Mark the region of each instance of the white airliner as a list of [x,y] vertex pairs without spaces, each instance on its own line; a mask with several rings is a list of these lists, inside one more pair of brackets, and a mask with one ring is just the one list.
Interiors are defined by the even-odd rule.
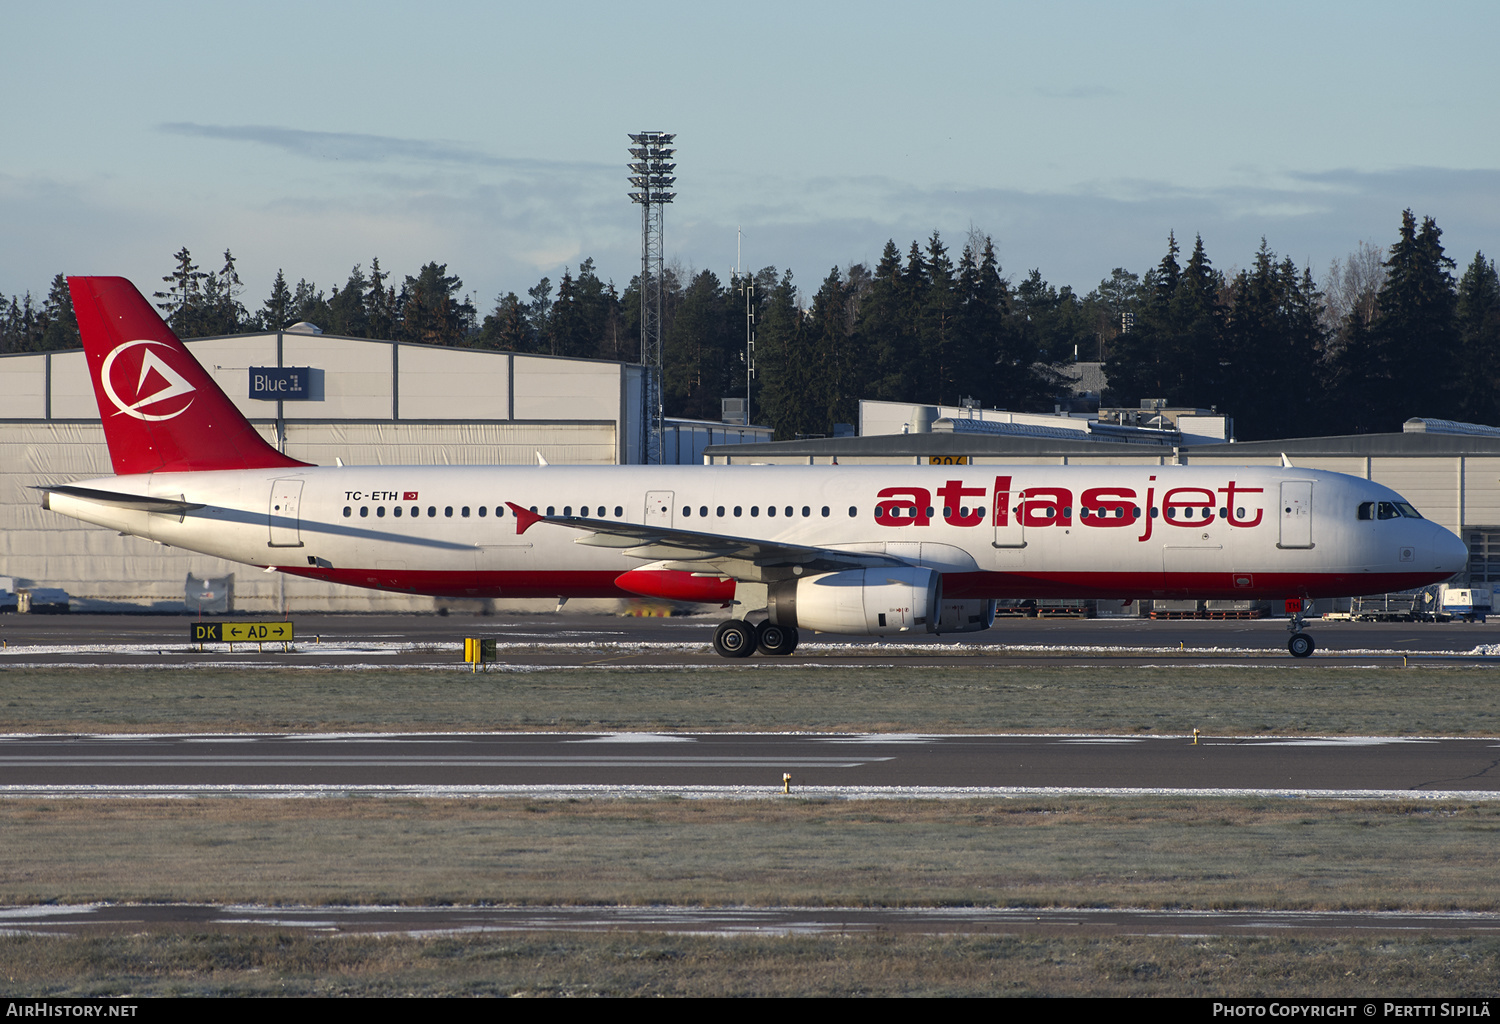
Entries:
[[355,586],[423,595],[490,598],[643,596],[724,604],[737,610],[718,630],[713,645],[725,657],[791,654],[802,630],[864,635],[972,632],[991,626],[997,598],[1251,598],[1282,600],[1291,616],[1289,652],[1306,658],[1316,645],[1302,629],[1305,600],[1412,589],[1449,578],[1467,563],[1464,543],[1384,486],[1347,475],[1293,468],[1140,466],[510,467],[311,466],[267,445],[128,280],[75,276],[69,283],[116,477],[45,487],[47,509],[103,527],[274,571]]

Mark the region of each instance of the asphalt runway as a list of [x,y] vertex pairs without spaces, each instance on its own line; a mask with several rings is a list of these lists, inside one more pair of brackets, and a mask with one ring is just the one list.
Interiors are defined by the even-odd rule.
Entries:
[[787,774],[793,795],[828,797],[945,798],[1052,793],[1226,795],[1256,794],[1367,798],[1500,799],[1500,738],[1229,738],[1021,735],[502,733],[484,734],[179,736],[0,736],[0,796],[178,796],[224,794],[272,796],[417,795],[514,796],[675,796],[733,798],[780,798]]
[[[477,616],[397,615],[292,615],[297,638],[287,651],[279,644],[195,644],[188,640],[193,619],[186,616],[75,615],[0,615],[0,666],[253,666],[462,668],[464,637],[494,638],[498,645],[493,670],[614,666],[694,667],[887,664],[1011,666],[1041,664],[1150,664],[1173,659],[1235,663],[1278,662],[1288,664],[1440,662],[1500,662],[1500,620],[1482,624],[1308,622],[1319,650],[1309,659],[1293,659],[1286,653],[1287,621],[1156,621],[1137,619],[998,619],[990,631],[937,637],[925,634],[883,639],[806,634],[792,657],[731,660],[716,656],[710,646],[718,616],[646,618],[558,614]],[[277,619],[237,616],[234,620],[272,622]]]

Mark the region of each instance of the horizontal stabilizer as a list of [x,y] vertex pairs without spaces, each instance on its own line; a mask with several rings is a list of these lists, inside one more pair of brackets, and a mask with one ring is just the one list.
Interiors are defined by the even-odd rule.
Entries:
[[84,500],[127,509],[180,515],[190,511],[206,507],[202,504],[178,499],[146,496],[66,485],[57,485],[33,488],[50,493],[57,493]]

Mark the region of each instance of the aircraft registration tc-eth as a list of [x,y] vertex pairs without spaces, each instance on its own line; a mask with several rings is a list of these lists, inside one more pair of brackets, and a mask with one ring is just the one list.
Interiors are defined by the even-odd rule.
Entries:
[[1283,600],[1292,614],[1290,652],[1304,658],[1315,649],[1300,616],[1304,600],[1411,589],[1447,579],[1467,563],[1466,545],[1385,486],[1347,475],[1286,467],[1071,466],[760,466],[465,467],[313,466],[285,456],[261,437],[132,285],[119,277],[73,277],[68,282],[116,476],[45,487],[45,507],[63,515],[184,549],[308,578],[409,594],[490,598],[642,596],[723,604],[736,610],[717,630],[713,646],[725,657],[791,654],[802,630],[864,635],[973,632],[992,625],[996,598],[1246,598]]

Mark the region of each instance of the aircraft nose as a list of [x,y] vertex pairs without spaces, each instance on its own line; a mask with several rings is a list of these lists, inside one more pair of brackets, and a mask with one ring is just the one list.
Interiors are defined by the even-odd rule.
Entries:
[[1438,570],[1453,573],[1457,573],[1467,568],[1469,553],[1466,543],[1458,536],[1445,529],[1440,528],[1442,536],[1436,538],[1435,549]]

